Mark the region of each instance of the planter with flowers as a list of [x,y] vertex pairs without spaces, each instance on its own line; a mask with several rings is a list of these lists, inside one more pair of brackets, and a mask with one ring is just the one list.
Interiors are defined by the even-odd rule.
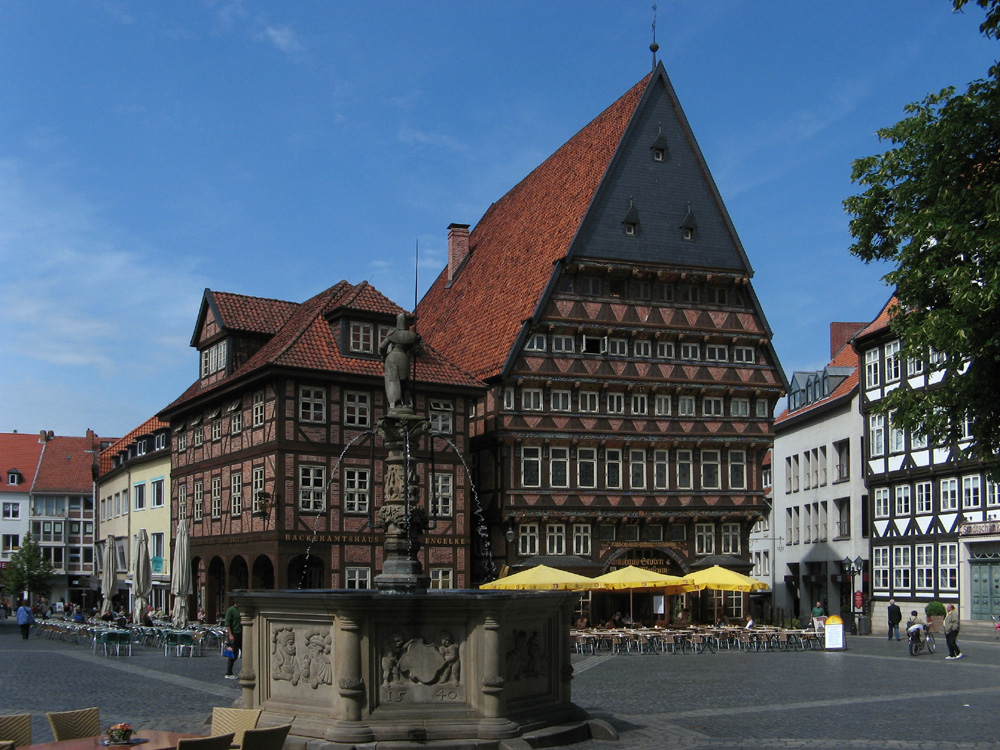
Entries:
[[118,723],[108,728],[105,733],[108,744],[119,745],[126,745],[130,744],[132,736],[135,730],[128,723]]

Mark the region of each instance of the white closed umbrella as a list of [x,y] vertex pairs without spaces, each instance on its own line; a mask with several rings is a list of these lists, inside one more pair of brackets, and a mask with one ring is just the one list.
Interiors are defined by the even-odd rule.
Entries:
[[141,623],[148,610],[149,603],[152,593],[152,573],[151,560],[149,552],[148,536],[145,529],[140,528],[136,550],[135,567],[133,577],[134,608],[133,615],[133,622]]
[[174,596],[172,612],[172,623],[174,628],[181,629],[185,628],[189,625],[188,598],[192,593],[192,580],[190,562],[190,547],[189,538],[185,520],[178,523],[172,560],[170,592]]
[[103,597],[103,601],[100,613],[102,615],[113,611],[112,597],[115,592],[117,584],[117,561],[115,541],[115,536],[109,534],[106,541],[103,558],[103,566],[101,578],[101,589]]

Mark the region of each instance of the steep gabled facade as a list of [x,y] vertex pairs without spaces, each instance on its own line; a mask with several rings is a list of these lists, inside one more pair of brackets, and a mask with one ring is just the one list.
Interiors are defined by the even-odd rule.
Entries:
[[[751,284],[753,271],[661,64],[491,207],[472,231],[459,223],[449,227],[449,263],[417,308],[425,339],[462,368],[484,379],[491,388],[477,406],[471,425],[481,493],[494,516],[493,550],[507,550],[499,562],[517,567],[547,557],[549,563],[594,574],[630,563],[678,574],[721,561],[748,570],[747,538],[751,525],[764,511],[760,464],[772,438],[772,410],[786,387],[768,326]],[[730,615],[742,615],[743,600],[727,597]]]
[[[0,433],[0,469],[4,473],[0,477],[0,572],[6,567],[12,554],[17,552],[30,530],[30,489],[35,477],[42,451],[47,439],[47,433],[43,431],[40,435],[16,433]],[[3,590],[0,597],[12,605],[17,601],[20,593]]]
[[[877,611],[882,614],[889,598],[916,606],[932,600],[957,604],[963,619],[989,620],[1000,613],[1000,485],[990,480],[986,472],[996,457],[986,461],[968,457],[966,450],[970,444],[966,422],[963,438],[953,445],[930,436],[915,434],[893,425],[892,416],[875,413],[872,408],[890,391],[897,388],[933,389],[949,377],[961,377],[961,372],[949,371],[932,351],[926,359],[905,361],[900,355],[901,342],[890,326],[891,313],[897,299],[891,298],[877,319],[853,341],[859,358],[865,436],[866,480],[872,508],[872,586]],[[876,613],[874,622],[886,620]]]
[[[190,524],[196,603],[210,620],[222,615],[226,592],[238,588],[368,588],[381,567],[382,535],[372,526],[374,508],[381,504],[383,447],[378,441],[373,449],[369,435],[386,409],[380,343],[403,311],[366,282],[354,286],[345,280],[301,304],[206,290],[191,344],[199,351],[199,379],[159,416],[171,424],[173,443],[171,475],[174,531],[180,521]],[[430,507],[435,520],[422,551],[422,562],[436,588],[462,587],[471,584],[470,534],[475,525],[468,481],[457,454],[443,440],[423,438],[412,449],[422,468],[421,487],[434,489]],[[423,414],[464,453],[467,449],[465,421],[469,402],[481,393],[481,384],[426,345],[416,361],[416,412]]]

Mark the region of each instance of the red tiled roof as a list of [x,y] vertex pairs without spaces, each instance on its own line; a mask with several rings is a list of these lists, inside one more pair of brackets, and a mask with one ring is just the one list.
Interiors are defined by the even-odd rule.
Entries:
[[66,437],[58,436],[50,438],[44,448],[36,477],[32,487],[32,492],[62,492],[80,494],[92,494],[94,481],[92,470],[96,462],[96,451],[100,445],[100,441],[95,434],[87,437]]
[[869,335],[883,330],[889,327],[892,314],[898,302],[894,293],[887,302],[875,320],[861,332],[857,334],[855,338],[862,338]]
[[553,270],[551,264],[565,256],[602,180],[651,77],[650,73],[573,137],[489,209],[469,236],[469,258],[449,287],[446,267],[417,306],[418,320],[423,335],[461,368],[483,379],[499,375],[522,325],[534,312]]
[[169,424],[154,416],[146,421],[123,437],[114,442],[99,454],[99,476],[103,476],[113,469],[112,458],[142,436],[151,434],[156,431],[168,428]]
[[[34,479],[44,443],[40,442],[39,435],[35,434],[9,433],[0,433],[0,469],[3,473],[0,477],[0,493],[7,492],[27,493]],[[17,469],[23,477],[23,483],[18,485],[7,485],[7,472]]]
[[215,306],[221,316],[220,325],[230,332],[241,332],[273,335],[285,324],[298,307],[297,303],[280,300],[247,296],[224,292],[211,292]]

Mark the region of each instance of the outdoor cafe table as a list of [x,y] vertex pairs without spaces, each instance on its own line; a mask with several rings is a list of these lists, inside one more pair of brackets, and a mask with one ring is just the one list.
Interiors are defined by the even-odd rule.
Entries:
[[[180,739],[202,737],[200,735],[156,730],[139,730],[133,734],[133,739],[148,740],[135,746],[140,750],[173,750]],[[20,750],[93,750],[105,747],[102,743],[104,736],[100,735],[70,740],[56,741],[23,746]]]

